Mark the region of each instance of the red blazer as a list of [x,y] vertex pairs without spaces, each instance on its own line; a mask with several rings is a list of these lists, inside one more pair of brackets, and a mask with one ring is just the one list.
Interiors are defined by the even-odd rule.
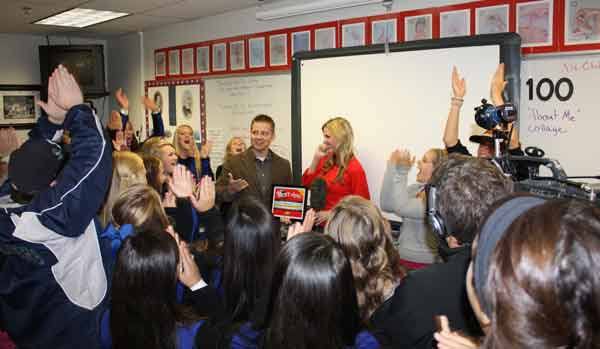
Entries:
[[302,177],[302,185],[309,187],[316,178],[321,178],[327,183],[327,191],[324,210],[329,210],[339,202],[343,198],[348,195],[358,195],[370,200],[369,190],[365,172],[360,163],[355,156],[351,158],[341,181],[336,181],[335,179],[338,173],[339,167],[336,165],[325,172],[323,166],[329,157],[325,156],[320,161],[315,172],[308,174],[308,168],[304,173]]

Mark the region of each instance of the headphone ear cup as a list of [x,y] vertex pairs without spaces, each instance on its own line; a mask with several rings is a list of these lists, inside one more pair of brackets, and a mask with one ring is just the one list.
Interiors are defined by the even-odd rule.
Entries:
[[430,225],[433,232],[440,238],[445,239],[447,235],[446,227],[442,218],[439,214],[437,210],[437,191],[436,187],[432,185],[428,185],[426,190],[427,196],[427,219]]

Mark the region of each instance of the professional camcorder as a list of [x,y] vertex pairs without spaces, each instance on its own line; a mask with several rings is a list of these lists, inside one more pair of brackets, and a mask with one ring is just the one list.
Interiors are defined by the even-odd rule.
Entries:
[[[527,192],[547,198],[575,198],[590,201],[600,206],[600,195],[596,195],[599,189],[592,184],[573,181],[573,179],[600,179],[600,176],[590,176],[568,177],[558,160],[545,158],[545,153],[542,149],[535,147],[526,147],[525,152],[526,156],[518,156],[510,155],[507,151],[511,136],[512,129],[509,124],[518,120],[518,115],[515,106],[509,103],[499,106],[495,106],[482,99],[482,105],[475,108],[475,121],[481,127],[487,130],[486,135],[472,136],[470,140],[478,143],[489,142],[494,144],[495,148],[494,157],[490,160],[508,176],[511,176],[515,183],[515,191]],[[548,173],[548,175],[541,175],[541,173]]]

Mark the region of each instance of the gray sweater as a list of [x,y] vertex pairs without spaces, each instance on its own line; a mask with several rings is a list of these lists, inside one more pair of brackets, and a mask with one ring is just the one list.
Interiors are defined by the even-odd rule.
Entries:
[[436,262],[438,258],[437,249],[437,242],[425,220],[425,203],[422,199],[417,197],[418,192],[423,189],[423,184],[417,184],[407,185],[407,177],[410,167],[388,164],[384,177],[381,191],[380,202],[381,210],[396,214],[402,218],[402,222],[401,233],[398,240],[398,251],[402,259],[418,263],[432,263]]

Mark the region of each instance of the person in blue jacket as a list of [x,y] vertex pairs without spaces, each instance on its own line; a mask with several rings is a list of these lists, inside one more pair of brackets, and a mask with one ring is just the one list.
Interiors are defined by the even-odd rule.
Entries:
[[360,317],[357,298],[350,262],[343,251],[331,237],[322,234],[304,233],[290,239],[282,249],[277,259],[271,284],[270,297],[263,321],[256,324],[247,324],[241,327],[239,331],[232,339],[230,348],[242,349],[257,348],[299,348],[372,349],[381,348],[378,340],[366,328]]
[[[103,202],[110,178],[111,154],[100,123],[89,106],[84,104],[81,90],[73,76],[61,64],[49,78],[48,101],[38,103],[48,114],[40,118],[28,141],[12,154],[9,166],[11,197],[17,202],[0,210],[0,253],[5,257],[0,272],[0,322],[19,348],[95,348],[99,347],[97,322],[100,307],[107,290],[107,282],[102,261],[95,216]],[[62,152],[56,142],[62,137],[62,130],[69,131],[72,140],[69,160],[62,166]]]

